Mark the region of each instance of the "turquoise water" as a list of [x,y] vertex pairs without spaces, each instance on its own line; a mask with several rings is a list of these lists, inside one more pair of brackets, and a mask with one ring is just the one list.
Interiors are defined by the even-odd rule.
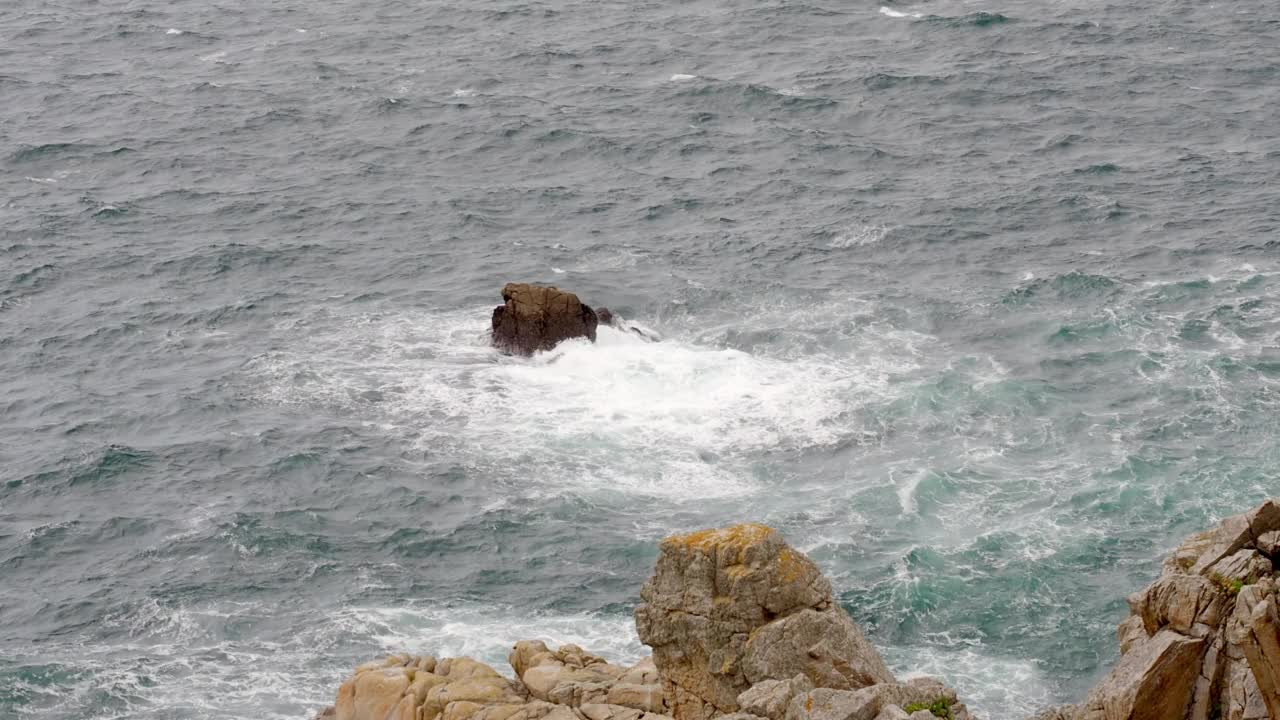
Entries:
[[[1279,28],[1265,4],[926,2],[914,4],[534,3],[109,3],[21,1],[0,7],[0,654],[0,718],[300,718],[328,703],[350,666],[386,651],[469,654],[501,664],[515,639],[571,640],[620,662],[642,655],[629,615],[664,534],[744,520],[769,522],[818,562],[896,671],[939,674],[987,718],[1010,720],[1080,696],[1117,656],[1113,627],[1125,614],[1124,596],[1153,579],[1161,557],[1187,534],[1276,494],[1280,351],[1276,61]],[[485,346],[488,315],[506,280],[557,283],[662,335],[656,345],[604,328],[596,345],[571,343],[531,360],[500,357]]]

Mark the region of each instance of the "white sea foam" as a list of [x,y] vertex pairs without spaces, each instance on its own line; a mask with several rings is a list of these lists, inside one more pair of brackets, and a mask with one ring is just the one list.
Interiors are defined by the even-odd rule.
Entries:
[[[1052,685],[1034,660],[990,655],[975,639],[964,638],[955,641],[955,646],[932,645],[908,648],[882,648],[891,669],[904,679],[921,676],[939,677],[954,687],[961,688],[961,699],[977,717],[1021,718],[1030,716],[1052,704],[1055,698]],[[937,638],[945,643],[948,638]]]
[[[676,326],[657,344],[612,328],[600,327],[596,344],[576,340],[531,358],[506,357],[487,347],[483,308],[443,315],[358,318],[301,339],[292,351],[259,356],[245,366],[264,400],[275,403],[329,406],[369,414],[369,421],[394,425],[397,433],[437,452],[454,452],[498,479],[519,472],[520,491],[533,494],[622,492],[676,500],[747,496],[758,488],[748,468],[761,451],[789,451],[835,445],[863,432],[853,408],[887,397],[895,374],[915,368],[917,345],[928,338],[868,330],[823,354],[797,354],[788,345],[777,355],[750,353],[706,339],[693,341]],[[793,329],[853,307],[849,300],[827,307],[771,305],[768,316],[738,318],[744,330],[757,323]],[[692,328],[708,339],[733,329],[704,324]],[[823,331],[824,340],[840,340],[842,336]]]
[[469,98],[473,97],[477,94],[474,89],[466,88],[460,88],[455,90],[451,93],[451,97],[460,98]]
[[854,247],[871,245],[881,242],[887,235],[892,228],[885,225],[867,225],[854,228],[833,238],[827,247],[844,249]]
[[[553,644],[576,643],[618,664],[632,664],[648,653],[638,641],[630,615],[561,615],[533,613],[505,606],[347,607],[327,616],[257,603],[225,601],[187,605],[148,598],[103,618],[102,628],[123,631],[129,638],[104,642],[79,638],[44,644],[38,657],[10,657],[15,664],[65,667],[68,679],[51,692],[43,685],[25,684],[22,692],[32,700],[22,710],[37,716],[53,712],[66,717],[98,716],[136,720],[242,718],[281,720],[309,717],[333,700],[339,683],[355,664],[386,654],[409,652],[445,657],[472,656],[510,675],[507,654],[518,639],[540,639]],[[104,702],[118,714],[101,714]]]
[[691,81],[697,79],[698,76],[691,74],[673,74],[670,78],[670,82],[686,82]]
[[167,35],[181,35],[185,32],[176,28],[169,28],[166,32]]
[[895,10],[886,6],[881,6],[879,9],[879,13],[888,17],[895,18],[909,18],[918,19],[923,17],[923,13],[911,11],[903,11]]
[[[909,515],[918,514],[918,506],[915,497],[915,493],[920,483],[927,474],[927,470],[921,469],[910,474],[908,478],[897,486],[897,494],[903,513]],[[891,472],[891,480],[893,479]]]
[[594,614],[556,615],[523,612],[515,608],[495,606],[470,606],[431,608],[409,607],[374,607],[346,609],[330,620],[349,634],[373,639],[388,653],[405,651],[451,657],[469,656],[490,664],[504,672],[512,671],[507,662],[508,654],[516,641],[528,639],[544,641],[553,646],[568,643],[576,644],[617,664],[633,664],[649,653],[636,636],[633,619],[628,615],[603,616]]

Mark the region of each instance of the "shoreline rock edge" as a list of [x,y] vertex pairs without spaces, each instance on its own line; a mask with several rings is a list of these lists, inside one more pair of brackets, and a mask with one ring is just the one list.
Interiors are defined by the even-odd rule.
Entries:
[[[316,717],[325,720],[926,720],[937,717],[964,720],[973,718],[954,690],[933,677],[896,681],[875,648],[834,599],[830,583],[810,559],[786,544],[776,529],[749,523],[666,538],[635,612],[637,633],[654,654],[630,667],[617,666],[571,643],[554,649],[539,641],[519,640],[508,657],[516,677],[508,678],[475,659],[398,655],[362,665],[340,686],[335,703]],[[1280,720],[1280,504],[1272,500],[1186,539],[1162,565],[1161,575],[1149,586],[1127,598],[1131,613],[1117,630],[1122,656],[1080,704],[1047,709],[1034,717],[1044,720]]]

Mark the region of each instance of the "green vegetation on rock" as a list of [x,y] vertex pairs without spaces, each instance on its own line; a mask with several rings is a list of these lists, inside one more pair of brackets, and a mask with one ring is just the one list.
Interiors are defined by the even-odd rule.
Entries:
[[913,713],[920,710],[927,710],[936,717],[948,719],[952,718],[951,707],[951,701],[945,698],[940,698],[929,704],[920,702],[910,703],[903,708],[906,713]]

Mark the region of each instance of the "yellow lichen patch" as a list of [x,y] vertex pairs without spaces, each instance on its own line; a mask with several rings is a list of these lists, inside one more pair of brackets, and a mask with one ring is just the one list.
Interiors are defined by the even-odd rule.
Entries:
[[723,528],[702,530],[682,535],[671,536],[664,540],[664,544],[677,545],[706,554],[713,550],[730,549],[740,553],[743,549],[761,542],[774,532],[773,528],[757,523],[744,523]]
[[811,562],[805,557],[789,548],[785,548],[779,553],[777,564],[778,579],[783,582],[791,583],[804,579],[813,567]]

